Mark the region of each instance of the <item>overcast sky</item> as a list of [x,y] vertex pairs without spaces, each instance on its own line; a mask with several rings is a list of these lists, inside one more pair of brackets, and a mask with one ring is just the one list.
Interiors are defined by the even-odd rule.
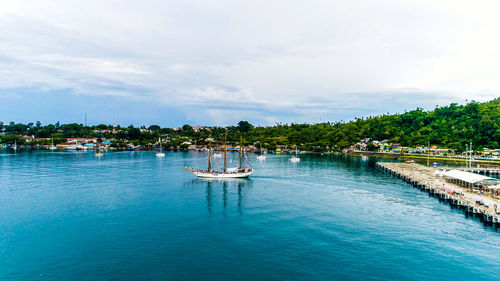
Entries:
[[197,125],[232,125],[243,119],[259,125],[293,122],[317,122],[347,120],[359,117],[414,109],[418,106],[429,109],[454,102],[463,103],[467,100],[485,101],[500,96],[500,1],[379,0],[323,1],[222,1],[216,0],[184,1],[77,1],[61,0],[41,1],[2,0],[0,11],[0,121],[82,122],[87,111],[89,124],[105,123],[176,126],[186,123]]

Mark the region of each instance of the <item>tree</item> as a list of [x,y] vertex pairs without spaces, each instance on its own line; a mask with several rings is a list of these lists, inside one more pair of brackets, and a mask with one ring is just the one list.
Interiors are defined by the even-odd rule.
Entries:
[[379,148],[371,142],[367,144],[367,151],[375,151]]
[[5,144],[11,144],[11,145],[16,143],[17,141],[17,144],[21,144],[25,143],[25,139],[20,135],[12,134],[8,134],[10,135],[5,135],[1,137],[1,142]]
[[183,126],[181,132],[183,136],[192,136],[194,135],[194,131],[192,127],[193,126],[191,126],[187,124]]
[[152,131],[157,132],[161,130],[161,127],[158,125],[150,125],[148,129]]
[[238,123],[237,130],[240,130],[238,131],[246,133],[248,132],[255,127],[247,121],[241,121]]

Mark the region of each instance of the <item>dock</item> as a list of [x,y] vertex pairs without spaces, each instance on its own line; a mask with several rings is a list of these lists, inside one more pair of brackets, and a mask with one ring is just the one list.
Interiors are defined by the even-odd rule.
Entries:
[[[378,162],[376,167],[393,176],[397,177],[419,189],[427,192],[431,195],[448,202],[449,204],[458,208],[469,214],[474,215],[485,222],[498,226],[500,226],[500,201],[496,196],[481,195],[469,188],[461,186],[457,184],[446,181],[435,173],[438,169],[414,163]],[[478,201],[483,202],[483,205],[477,204]]]

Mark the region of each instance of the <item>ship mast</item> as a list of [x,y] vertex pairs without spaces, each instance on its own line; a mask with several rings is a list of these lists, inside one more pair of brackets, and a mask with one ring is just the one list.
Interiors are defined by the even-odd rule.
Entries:
[[242,153],[242,136],[240,136],[240,143],[239,154],[238,169],[239,170],[241,169],[241,165]]
[[227,157],[227,128],[226,131],[225,135],[224,152],[224,158],[223,171],[224,173],[227,172],[227,165],[226,161]]
[[209,145],[208,160],[208,166],[207,170],[210,172],[212,171],[211,162],[211,151],[212,147],[211,146],[212,138],[212,134],[210,133]]

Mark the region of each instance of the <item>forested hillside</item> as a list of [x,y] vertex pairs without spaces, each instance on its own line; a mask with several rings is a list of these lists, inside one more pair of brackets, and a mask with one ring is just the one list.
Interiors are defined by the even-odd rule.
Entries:
[[[492,148],[498,148],[500,140],[500,98],[484,103],[471,102],[465,105],[452,104],[429,111],[418,109],[400,114],[384,115],[358,119],[348,122],[340,122],[313,124],[289,124],[264,127],[256,127],[245,121],[239,122],[237,126],[227,126],[229,143],[236,144],[242,134],[245,144],[261,143],[263,147],[273,148],[277,145],[297,145],[303,150],[323,151],[348,147],[362,139],[381,140],[386,140],[406,146],[426,146],[429,141],[432,145],[463,150],[466,143],[473,142],[475,148],[487,147]],[[133,143],[152,146],[160,136],[168,145],[176,146],[188,140],[194,144],[207,144],[206,140],[210,133],[219,141],[223,140],[226,128],[216,127],[199,127],[195,129],[189,124],[177,129],[169,128],[162,128],[157,125],[138,128],[133,126],[125,127],[107,125],[103,124],[95,126],[84,126],[80,124],[51,124],[43,126],[40,122],[26,124],[14,123],[4,124],[0,122],[0,128],[6,135],[2,136],[2,143],[11,143],[15,140],[23,144],[24,140],[20,135],[32,135],[38,138],[54,138],[58,142],[63,142],[65,138],[76,137],[92,137],[104,139],[114,139],[115,144]]]

